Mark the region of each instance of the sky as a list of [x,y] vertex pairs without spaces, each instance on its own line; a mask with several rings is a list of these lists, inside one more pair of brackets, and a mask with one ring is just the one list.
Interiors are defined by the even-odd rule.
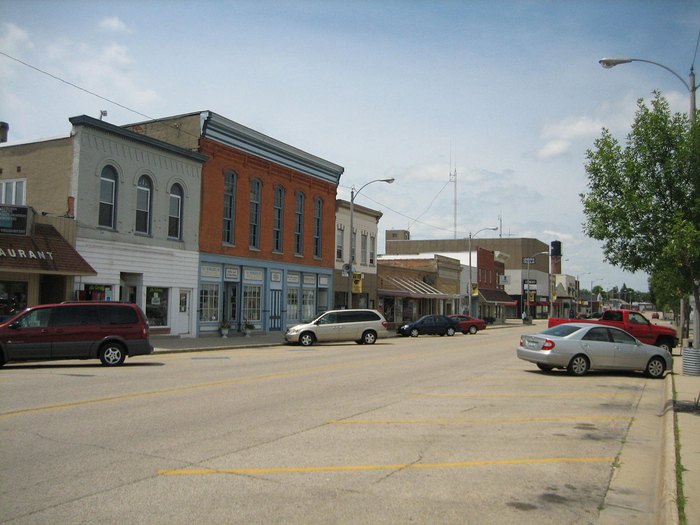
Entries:
[[[624,286],[647,291],[647,274],[630,274],[605,262],[601,242],[585,237],[581,194],[587,190],[586,152],[606,127],[623,143],[630,130],[639,97],[650,101],[654,90],[660,90],[675,112],[688,112],[689,91],[676,76],[655,65],[637,62],[604,70],[597,62],[602,57],[634,57],[663,64],[687,81],[691,65],[697,66],[696,49],[700,27],[700,1],[596,0],[523,1],[357,0],[148,1],[0,0],[0,120],[10,124],[8,145],[69,135],[69,117],[86,114],[120,125],[207,109],[269,136],[344,167],[337,197],[349,200],[352,186],[356,189],[355,203],[382,211],[378,252],[383,254],[385,229],[408,229],[412,239],[508,237],[534,237],[546,243],[562,241],[562,272],[580,277],[582,288]],[[362,188],[369,181],[394,177],[394,184],[376,182]]]

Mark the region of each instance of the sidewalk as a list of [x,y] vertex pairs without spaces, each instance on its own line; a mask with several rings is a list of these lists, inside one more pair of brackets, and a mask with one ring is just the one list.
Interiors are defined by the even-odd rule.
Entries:
[[[700,376],[683,375],[683,360],[681,356],[674,355],[674,374],[673,379],[675,394],[675,410],[680,448],[680,463],[683,468],[683,493],[685,500],[685,517],[687,525],[700,525]],[[679,349],[675,350],[678,355]]]
[[[618,460],[620,465],[651,465],[650,470],[661,469],[657,476],[659,482],[657,487],[640,487],[649,477],[641,476],[638,468],[616,468],[605,502],[606,506],[599,517],[599,523],[630,523],[633,518],[636,523],[675,525],[680,522],[676,505],[678,490],[676,484],[676,445],[674,429],[674,415],[676,416],[680,449],[680,462],[683,468],[683,492],[685,499],[685,524],[690,525],[700,525],[700,404],[700,376],[683,375],[683,361],[680,348],[674,350],[674,373],[666,376],[661,397],[642,394],[639,407],[664,419],[660,424],[657,418],[651,423],[640,418],[633,421]],[[191,338],[157,335],[150,336],[156,354],[262,347],[284,344],[284,334],[280,332],[254,332],[248,337],[237,332],[225,338],[213,335]],[[489,325],[487,330],[510,328],[522,328],[521,320],[509,320],[503,325]],[[649,501],[639,501],[639,493],[650,493]],[[658,502],[661,508],[651,508]]]

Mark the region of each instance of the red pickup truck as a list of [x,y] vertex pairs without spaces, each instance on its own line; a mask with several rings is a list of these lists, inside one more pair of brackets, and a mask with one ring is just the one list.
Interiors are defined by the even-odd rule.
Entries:
[[606,310],[599,319],[572,319],[550,318],[548,327],[552,327],[560,324],[574,322],[583,322],[600,324],[613,326],[625,330],[644,343],[665,348],[670,352],[678,344],[677,332],[671,328],[650,323],[645,316],[636,311],[626,310]]

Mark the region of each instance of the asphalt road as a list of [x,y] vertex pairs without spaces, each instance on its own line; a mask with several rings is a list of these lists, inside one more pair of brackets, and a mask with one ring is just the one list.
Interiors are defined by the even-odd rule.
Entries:
[[123,367],[108,370],[93,361],[6,365],[0,373],[0,523],[152,523],[157,524],[236,523],[596,523],[631,419],[637,417],[643,389],[663,389],[663,382],[650,380],[639,374],[594,373],[578,379],[561,372],[546,374],[515,357],[515,344],[522,329],[488,330],[474,336],[395,338],[364,347],[353,343],[309,347],[286,346],[149,356],[130,359]]

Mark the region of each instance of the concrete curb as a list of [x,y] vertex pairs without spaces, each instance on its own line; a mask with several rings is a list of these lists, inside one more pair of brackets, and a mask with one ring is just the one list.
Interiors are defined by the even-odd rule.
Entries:
[[674,411],[672,373],[667,373],[661,388],[644,388],[637,406],[636,414],[630,424],[618,456],[598,520],[599,525],[617,525],[631,523],[638,525],[678,525],[679,521],[676,502]]
[[662,408],[664,417],[662,443],[660,458],[660,472],[662,472],[659,489],[660,507],[657,522],[662,524],[677,525],[679,520],[677,500],[676,464],[675,408],[673,395],[675,380],[673,373],[667,373],[665,380],[666,401]]

